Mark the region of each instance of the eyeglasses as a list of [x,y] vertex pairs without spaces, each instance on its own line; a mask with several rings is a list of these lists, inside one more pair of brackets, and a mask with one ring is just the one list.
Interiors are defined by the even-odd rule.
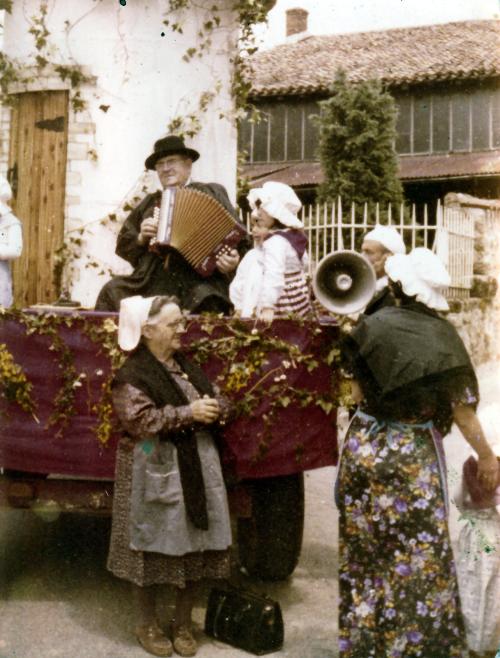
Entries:
[[181,318],[181,319],[167,323],[163,326],[169,327],[167,328],[174,329],[181,328],[185,329],[187,324],[187,320],[185,318]]

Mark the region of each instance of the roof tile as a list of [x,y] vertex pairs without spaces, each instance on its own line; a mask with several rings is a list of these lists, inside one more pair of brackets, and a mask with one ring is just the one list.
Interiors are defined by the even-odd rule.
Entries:
[[350,34],[307,37],[300,41],[277,46],[269,50],[260,52],[252,57],[252,96],[271,96],[285,94],[301,94],[327,91],[338,68],[343,68],[351,80],[356,81],[378,78],[391,85],[398,86],[410,83],[444,80],[449,78],[462,79],[500,76],[500,21],[491,19]]

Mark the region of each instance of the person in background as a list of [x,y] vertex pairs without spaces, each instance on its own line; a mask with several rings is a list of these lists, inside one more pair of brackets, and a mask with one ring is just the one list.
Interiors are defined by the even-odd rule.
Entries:
[[10,262],[20,256],[22,252],[22,229],[20,220],[14,215],[8,203],[12,197],[12,190],[6,178],[0,175],[0,306],[8,307],[12,305],[13,298],[12,291],[12,279]]
[[253,250],[251,266],[249,257],[243,267],[238,269],[230,288],[230,295],[237,312],[244,317],[255,317],[269,323],[275,317],[283,317],[292,314],[304,316],[311,312],[310,295],[306,277],[307,261],[307,238],[303,230],[303,225],[297,216],[302,204],[291,187],[280,182],[266,182],[263,187],[250,190],[248,198],[252,211],[251,218],[254,236],[260,232],[259,243]]
[[464,658],[466,641],[447,523],[448,500],[442,436],[448,433],[453,420],[477,455],[477,476],[487,490],[493,489],[497,478],[498,462],[487,441],[475,412],[479,397],[477,381],[470,359],[455,328],[437,313],[449,308],[442,292],[451,280],[439,258],[428,249],[416,248],[408,255],[398,254],[386,258],[385,269],[398,306],[389,306],[362,318],[345,339],[342,349],[346,370],[352,374],[352,394],[358,405],[343,444],[336,486],[336,498],[339,511],[339,641],[341,658],[377,657],[404,658],[415,656],[438,658]]
[[491,437],[494,451],[498,459],[498,474],[494,490],[487,489],[478,477],[477,461],[471,454],[464,463],[461,481],[456,491],[454,500],[461,514],[462,521],[456,553],[457,573],[461,600],[470,653],[470,658],[494,658],[500,645],[500,447],[500,405],[496,402],[478,413],[480,421],[487,435]]
[[[209,277],[203,277],[175,250],[170,251],[167,258],[149,249],[149,242],[157,234],[158,219],[154,217],[154,211],[161,203],[161,192],[146,196],[126,219],[118,235],[116,249],[116,254],[131,264],[134,269],[131,275],[115,277],[102,287],[94,309],[104,311],[118,311],[120,300],[130,296],[175,295],[180,301],[182,307],[194,313],[205,311],[229,313],[232,308],[228,295],[229,276],[237,267],[240,257],[236,248],[218,257],[216,270]],[[191,177],[192,164],[200,157],[196,150],[186,147],[182,139],[174,134],[160,139],[155,143],[153,152],[145,161],[146,170],[156,170],[162,187],[184,187],[200,191],[211,196],[223,206],[238,220],[237,212],[230,203],[225,187],[216,183],[204,183],[193,181]],[[198,219],[203,224],[203,216]]]
[[[173,649],[181,656],[194,656],[197,650],[191,619],[197,585],[204,578],[229,578],[231,533],[227,496],[215,439],[218,426],[228,415],[228,406],[198,367],[189,362],[180,351],[180,339],[185,330],[185,319],[175,298],[162,296],[147,298],[137,296],[121,300],[118,336],[119,346],[131,353],[113,380],[113,404],[124,433],[118,445],[108,567],[116,576],[131,581],[139,615],[136,637],[145,650],[156,656],[170,656]],[[176,592],[175,612],[171,624],[171,641],[165,632],[163,620],[157,618],[156,599],[158,585],[170,585]]]
[[364,237],[361,249],[362,253],[365,257],[372,265],[374,269],[376,277],[376,287],[374,295],[364,310],[364,314],[368,315],[372,314],[386,306],[391,306],[395,305],[395,301],[388,284],[388,279],[384,267],[386,261],[389,256],[397,254],[406,254],[406,248],[403,240],[400,234],[394,227],[390,226],[377,225],[374,229],[368,232]]

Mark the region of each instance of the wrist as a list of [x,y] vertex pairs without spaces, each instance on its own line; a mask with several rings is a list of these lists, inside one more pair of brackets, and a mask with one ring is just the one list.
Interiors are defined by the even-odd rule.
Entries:
[[479,460],[494,458],[495,457],[495,453],[493,451],[490,447],[491,446],[486,446],[482,448],[477,450],[477,455]]

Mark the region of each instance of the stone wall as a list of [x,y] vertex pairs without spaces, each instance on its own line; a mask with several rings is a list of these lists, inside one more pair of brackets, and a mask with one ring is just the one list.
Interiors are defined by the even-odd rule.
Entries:
[[475,366],[478,366],[489,361],[500,359],[500,301],[498,293],[492,301],[478,298],[473,298],[466,300],[450,300],[450,312],[447,317],[455,326],[462,338]]
[[498,291],[500,280],[500,201],[479,199],[465,194],[448,194],[445,199],[445,206],[466,209],[474,218],[474,227],[475,239],[473,279],[470,298],[463,300],[450,300],[450,312],[447,317],[457,328],[476,366],[491,360],[500,358],[500,295]]

